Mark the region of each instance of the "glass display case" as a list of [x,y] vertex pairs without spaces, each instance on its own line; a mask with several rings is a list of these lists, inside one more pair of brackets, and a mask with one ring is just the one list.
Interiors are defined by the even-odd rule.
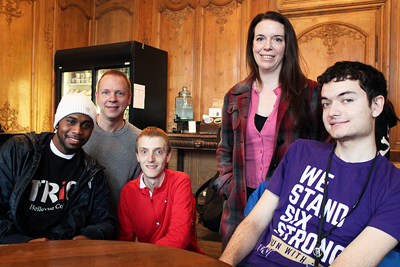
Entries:
[[125,114],[125,118],[137,127],[143,129],[148,126],[156,126],[166,131],[167,72],[167,60],[168,56],[167,52],[161,50],[135,41],[116,43],[96,46],[59,50],[55,53],[56,91],[55,107],[57,106],[62,96],[69,93],[85,93],[96,105],[95,96],[97,84],[103,74],[110,69],[117,69],[126,74],[131,81],[132,89],[131,87],[132,96],[131,103],[126,110]]

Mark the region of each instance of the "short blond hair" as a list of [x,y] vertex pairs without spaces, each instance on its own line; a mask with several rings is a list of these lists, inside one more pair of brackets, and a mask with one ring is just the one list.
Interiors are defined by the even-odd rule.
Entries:
[[142,130],[142,131],[137,138],[136,143],[136,152],[138,152],[138,142],[141,137],[148,137],[150,138],[155,137],[159,137],[163,138],[167,146],[167,153],[170,153],[171,151],[171,143],[169,138],[167,134],[161,129],[157,127],[151,126],[150,126]]
[[105,77],[107,75],[111,75],[119,77],[121,77],[126,81],[127,85],[127,91],[129,96],[131,93],[131,83],[128,77],[122,72],[118,70],[114,69],[109,69],[111,70],[106,71],[102,76],[99,81],[97,85],[97,91],[99,90],[99,86],[101,81],[102,81],[103,77]]

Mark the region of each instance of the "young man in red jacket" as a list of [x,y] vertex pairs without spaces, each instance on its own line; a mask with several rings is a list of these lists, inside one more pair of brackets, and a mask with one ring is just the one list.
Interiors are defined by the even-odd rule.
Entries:
[[190,179],[188,175],[182,172],[169,170],[165,168],[171,157],[171,147],[169,138],[164,131],[156,127],[148,127],[139,134],[136,143],[136,151],[137,159],[140,164],[142,171],[139,178],[128,183],[124,186],[121,192],[118,209],[119,225],[118,240],[133,241],[137,238],[139,242],[150,243],[189,250],[204,254],[197,244],[196,231],[196,218],[195,201],[192,192]]

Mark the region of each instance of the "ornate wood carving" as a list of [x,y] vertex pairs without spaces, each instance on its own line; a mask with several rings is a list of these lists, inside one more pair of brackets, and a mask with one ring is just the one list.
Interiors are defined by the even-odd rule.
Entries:
[[17,114],[18,116],[18,111],[10,108],[10,104],[8,100],[7,99],[4,105],[4,108],[0,108],[0,123],[2,127],[5,132],[27,132],[29,129],[29,127],[23,127],[19,125],[17,121],[18,119]]
[[353,11],[356,9],[373,9],[381,7],[384,4],[390,1],[386,0],[321,0],[315,1],[293,0],[276,0],[277,11],[282,13],[286,15],[290,13],[291,14],[305,14],[316,13],[320,14],[322,12],[320,11],[335,10],[342,12],[345,10]]
[[167,133],[170,139],[172,148],[181,149],[187,149],[210,150],[216,150],[218,146],[217,139],[217,135],[215,134],[195,134],[185,133],[181,134],[177,133]]
[[96,6],[99,6],[107,2],[110,2],[110,0],[96,0],[95,3]]
[[151,45],[149,43],[150,41],[146,34],[146,32],[145,30],[141,39],[141,42],[147,45]]
[[188,14],[192,12],[192,9],[189,7],[185,8],[187,9],[176,11],[172,11],[168,9],[167,9],[161,14],[164,15],[168,20],[172,20],[173,21],[172,26],[173,29],[175,29],[175,36],[177,36],[179,32],[178,31],[181,26],[182,26],[181,21],[186,20]]
[[50,25],[48,23],[48,26],[46,30],[44,32],[44,38],[46,45],[46,46],[48,49],[52,49],[53,47],[53,43],[52,34],[50,29]]
[[18,18],[22,16],[22,14],[20,10],[18,9],[20,8],[19,6],[20,2],[25,1],[30,2],[34,2],[37,0],[0,0],[0,14],[5,14],[6,17],[6,21],[10,24],[12,20],[12,17]]
[[343,36],[347,36],[364,44],[366,35],[359,29],[354,28],[349,26],[342,23],[336,22],[332,23],[317,25],[299,36],[299,43],[307,43],[315,38],[323,39],[323,43],[327,48],[327,54],[332,55],[334,52],[334,47],[337,43],[339,38]]
[[233,14],[233,10],[238,7],[238,3],[242,3],[243,0],[158,0],[158,8],[159,12],[166,16],[170,20],[175,20],[172,26],[175,30],[175,35],[178,35],[178,29],[182,26],[181,21],[186,19],[188,14],[199,5],[212,13],[212,15],[217,17],[216,23],[220,25],[221,32],[224,28],[224,24],[228,22],[228,15]]
[[166,10],[175,11],[180,11],[185,9],[188,7],[195,9],[199,4],[199,0],[158,0],[158,10],[161,14],[162,13]]
[[96,14],[95,16],[98,21],[102,16],[110,11],[115,10],[122,10],[126,12],[131,16],[133,15],[133,7],[132,2],[134,1],[129,1],[123,0],[119,1],[103,0],[96,0],[95,4],[96,6]]
[[91,12],[91,1],[79,0],[71,1],[73,0],[58,0],[59,5],[61,9],[63,11],[71,7],[75,7],[81,10],[88,20],[92,19]]
[[205,9],[211,12],[213,16],[217,16],[216,23],[220,25],[220,31],[224,31],[224,26],[222,26],[228,22],[228,15],[229,15],[233,14],[233,10],[237,8],[239,5],[238,6],[239,1],[233,1],[224,6],[218,6],[214,4],[210,3]]

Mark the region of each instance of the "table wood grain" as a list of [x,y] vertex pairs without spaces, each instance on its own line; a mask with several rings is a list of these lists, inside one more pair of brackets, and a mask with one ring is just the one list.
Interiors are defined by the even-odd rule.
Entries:
[[62,241],[54,241],[14,244],[10,245],[0,245],[0,266],[15,266],[32,267],[45,266],[49,267],[54,266],[111,266],[115,267],[126,266],[206,266],[225,267],[229,265],[212,258],[194,252],[168,247],[151,244],[119,241],[81,240],[64,240]]

